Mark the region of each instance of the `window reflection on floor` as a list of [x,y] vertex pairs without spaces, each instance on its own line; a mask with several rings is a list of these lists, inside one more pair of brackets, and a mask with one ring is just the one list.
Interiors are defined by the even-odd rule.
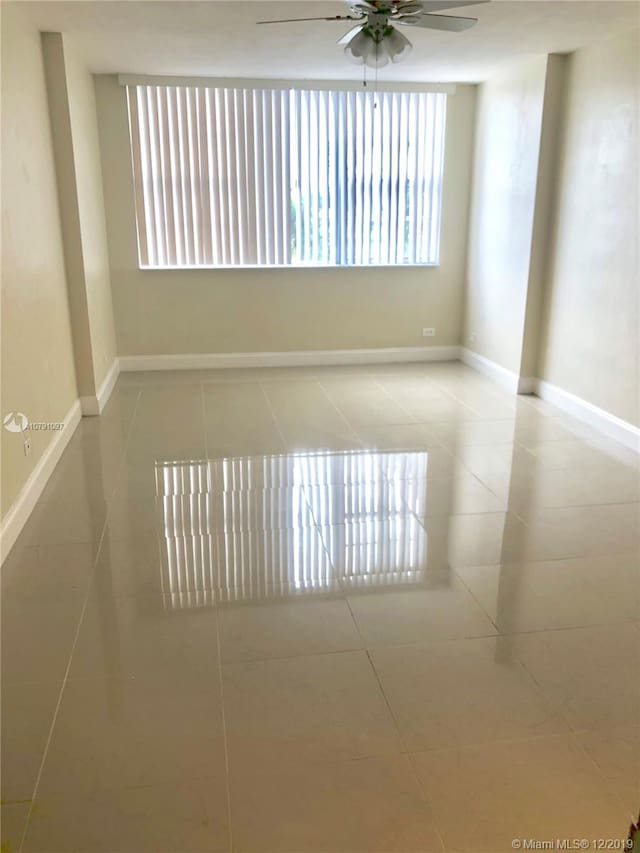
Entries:
[[394,585],[420,580],[425,573],[427,541],[426,533],[409,509],[417,488],[425,489],[428,452],[351,452],[301,454],[164,463],[156,464],[156,485],[161,524],[161,586],[166,608],[201,607],[224,601],[237,602],[347,588]]

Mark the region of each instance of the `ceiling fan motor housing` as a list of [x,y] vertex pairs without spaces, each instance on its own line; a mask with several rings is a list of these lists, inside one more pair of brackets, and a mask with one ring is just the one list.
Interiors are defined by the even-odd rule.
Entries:
[[366,36],[372,39],[376,44],[380,44],[384,38],[389,37],[394,31],[389,19],[398,18],[420,14],[424,8],[420,2],[408,2],[401,0],[367,0],[367,2],[358,3],[351,6],[351,12],[359,16],[366,16],[367,23],[363,25],[361,32]]

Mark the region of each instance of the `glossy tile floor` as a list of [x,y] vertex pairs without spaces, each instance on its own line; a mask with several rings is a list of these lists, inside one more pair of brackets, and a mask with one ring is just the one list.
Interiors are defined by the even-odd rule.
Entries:
[[235,851],[348,853],[511,850],[512,839],[623,839],[640,801],[639,458],[535,398],[512,398],[459,363],[359,368],[123,374],[102,418],[83,419],[2,574],[3,840],[12,853],[168,853]]

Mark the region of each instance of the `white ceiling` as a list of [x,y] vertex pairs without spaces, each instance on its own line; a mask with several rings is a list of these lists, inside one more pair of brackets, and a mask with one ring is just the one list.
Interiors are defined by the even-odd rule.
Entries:
[[[362,69],[350,62],[335,41],[350,27],[349,22],[325,22],[256,26],[256,20],[348,13],[348,4],[337,0],[244,0],[196,2],[189,0],[75,0],[67,2],[24,2],[20,3],[41,30],[69,32],[93,72],[264,78],[361,79]],[[443,82],[477,82],[488,78],[510,60],[530,54],[566,52],[640,25],[640,4],[634,0],[535,0],[495,0],[484,5],[455,10],[454,14],[478,17],[478,26],[464,33],[404,30],[415,47],[409,59],[379,72],[379,80]]]

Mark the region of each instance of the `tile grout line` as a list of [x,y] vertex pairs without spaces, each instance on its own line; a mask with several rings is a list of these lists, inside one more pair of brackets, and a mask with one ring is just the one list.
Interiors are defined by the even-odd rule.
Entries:
[[269,411],[274,423],[282,444],[282,452],[286,454],[287,452],[287,446],[284,434],[277,418],[271,401],[265,389],[263,381],[258,380],[257,383],[264,398]]
[[[411,419],[408,423],[410,425],[416,425],[420,423],[416,417],[412,415],[400,401],[383,385],[378,376],[374,375],[373,380],[374,382],[388,399],[402,411],[405,415]],[[395,424],[391,426],[400,426],[404,424]]]
[[[28,835],[29,827],[43,772],[69,675],[73,657],[95,579],[95,573],[106,533],[109,518],[112,508],[107,505],[107,511],[92,566],[92,572],[88,584],[66,666],[53,715],[35,781],[32,796],[19,846],[18,853],[22,853],[23,848]],[[126,454],[141,393],[139,390],[127,434],[123,456],[123,462]]]
[[[414,782],[423,802],[428,805],[430,812],[432,812],[432,807],[428,799],[411,760],[409,752],[397,719],[382,683],[378,672],[372,659],[370,650],[361,632],[360,627],[354,614],[347,596],[345,596],[345,601],[354,624],[363,644],[363,648],[370,667],[390,716],[397,734],[401,749],[401,754],[405,759],[407,763]],[[440,842],[442,849],[442,853],[446,852],[446,846],[434,819],[434,830]]]
[[321,381],[317,379],[317,384],[320,389],[329,403],[337,413],[347,426],[360,446],[362,447],[362,442],[352,423],[348,419],[335,402],[331,398],[327,390]]
[[[229,751],[226,720],[226,715],[224,695],[224,684],[222,666],[222,657],[220,624],[218,608],[217,606],[212,609],[216,627],[217,657],[218,681],[220,692],[220,707],[224,752],[225,774],[227,801],[227,811],[229,851],[233,851],[233,825],[231,795]],[[208,431],[206,427],[206,407],[204,387],[204,383],[200,382],[200,390],[203,424],[203,434],[205,454],[209,465]]]

